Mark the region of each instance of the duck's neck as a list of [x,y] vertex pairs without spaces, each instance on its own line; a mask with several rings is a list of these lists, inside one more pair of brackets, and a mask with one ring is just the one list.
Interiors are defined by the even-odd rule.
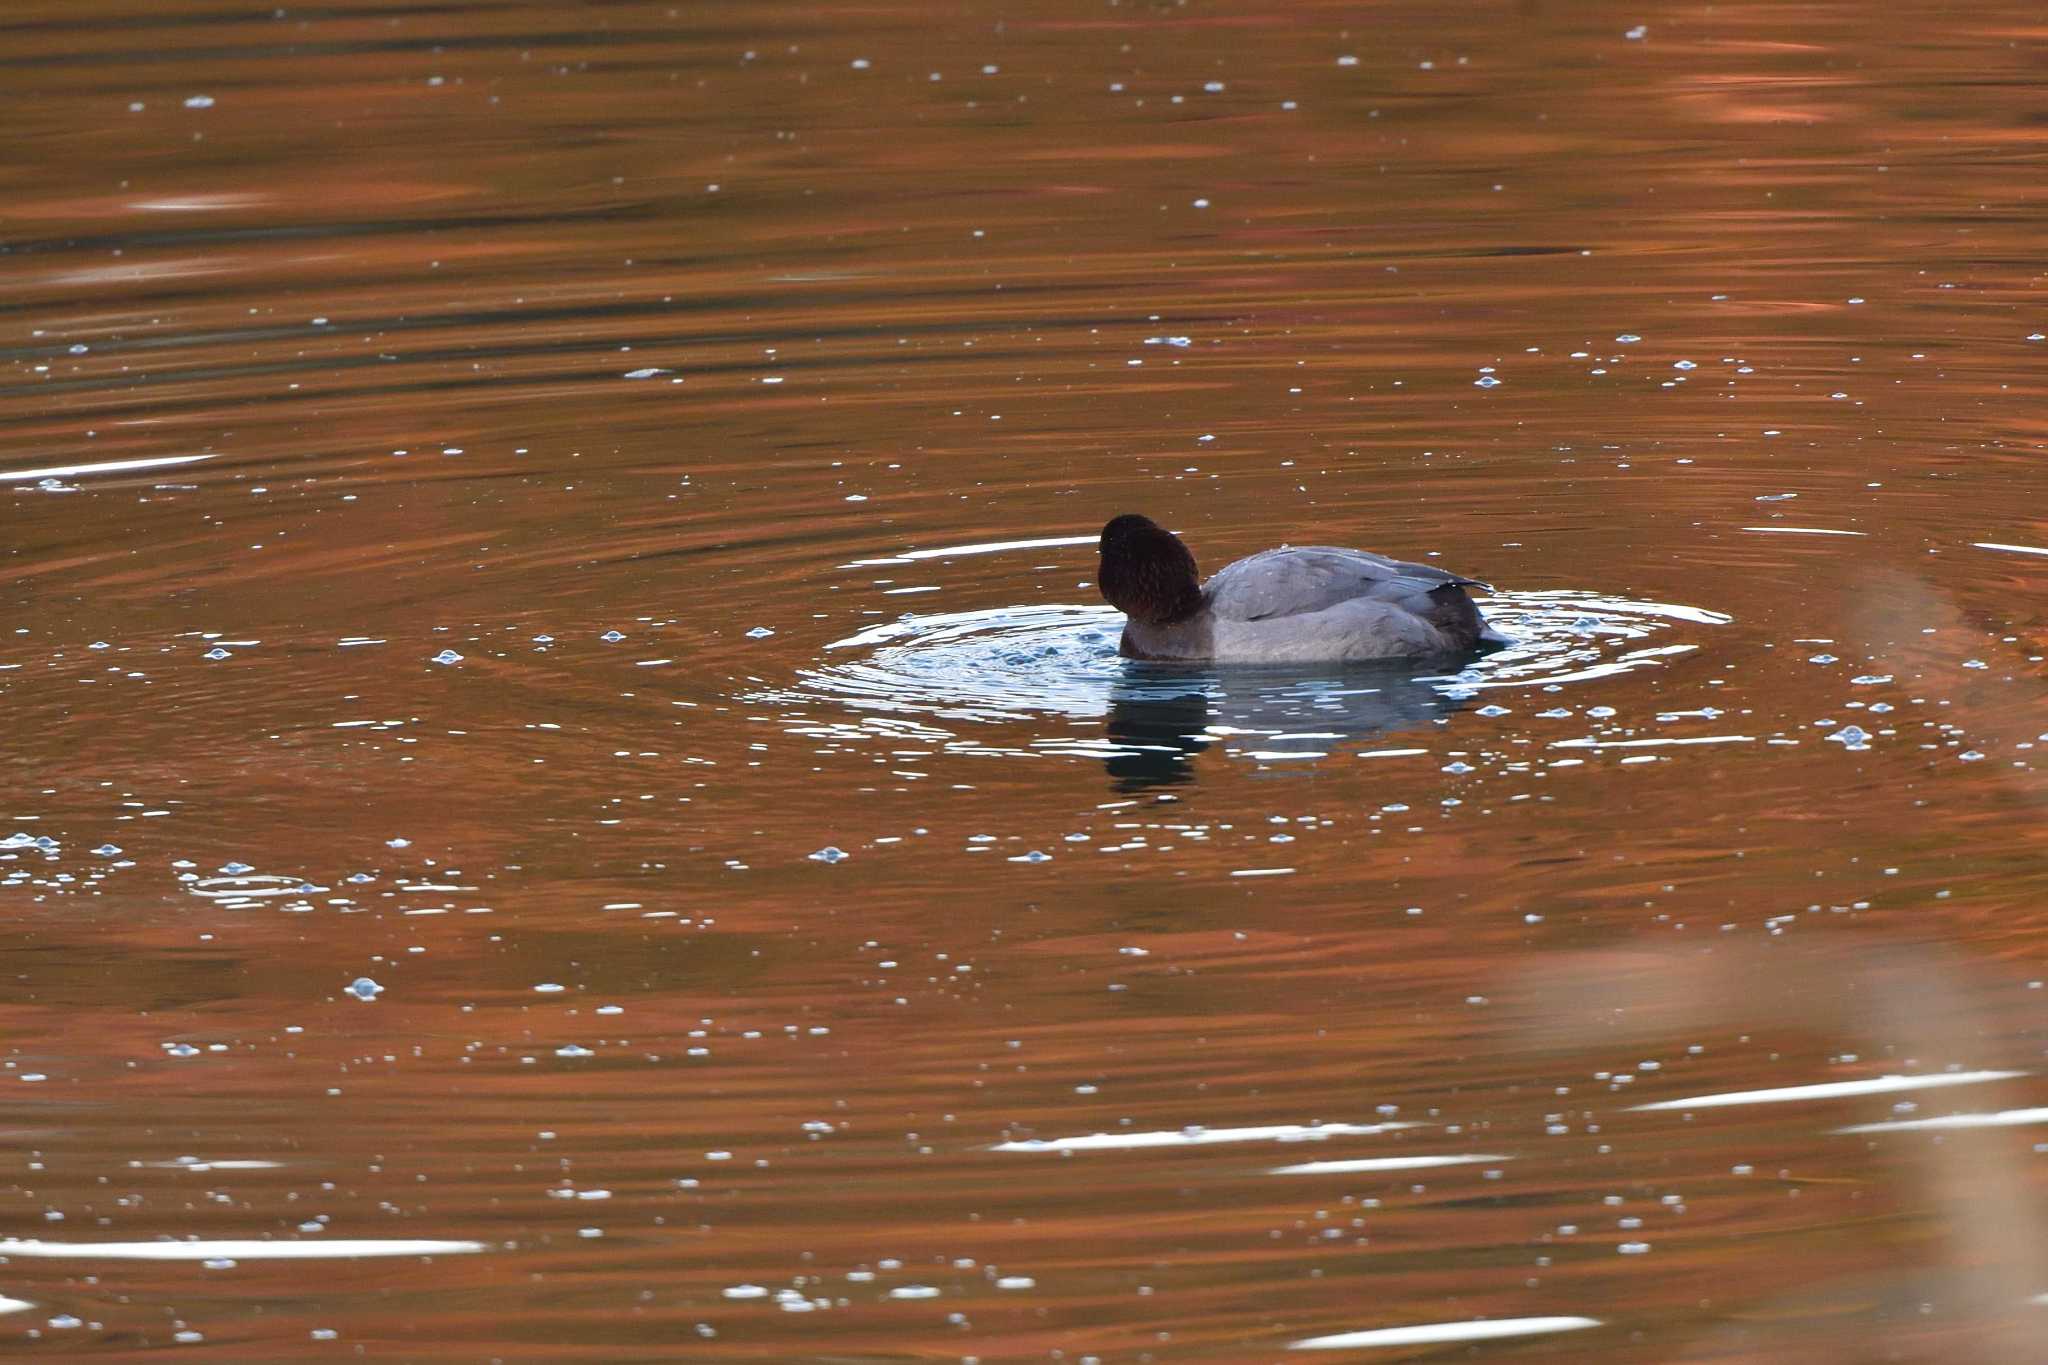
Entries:
[[1207,660],[1214,655],[1213,622],[1205,610],[1206,599],[1198,599],[1194,608],[1170,621],[1152,621],[1129,617],[1118,650],[1124,657],[1151,660]]
[[1149,624],[1159,628],[1169,628],[1182,625],[1205,613],[1210,605],[1208,596],[1196,584],[1190,583],[1172,608],[1163,616],[1152,619]]

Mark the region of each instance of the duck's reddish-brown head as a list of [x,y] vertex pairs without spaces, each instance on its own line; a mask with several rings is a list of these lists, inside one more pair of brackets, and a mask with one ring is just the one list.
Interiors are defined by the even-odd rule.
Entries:
[[1100,562],[1096,581],[1104,599],[1133,620],[1163,626],[1186,618],[1200,609],[1202,602],[1197,564],[1192,554],[1178,538],[1142,515],[1126,514],[1115,517],[1104,526],[1099,542]]

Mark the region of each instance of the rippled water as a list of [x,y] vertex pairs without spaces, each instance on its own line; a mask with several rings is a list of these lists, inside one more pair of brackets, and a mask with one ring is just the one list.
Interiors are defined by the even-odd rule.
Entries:
[[[256,1360],[1270,1360],[1298,1347],[1335,1358],[2033,1361],[2046,1311],[2042,1085],[2044,411],[2039,14],[2026,5],[1388,6],[1070,3],[1025,9],[367,3],[318,9],[26,2],[2,14],[0,216],[0,708],[1,1340],[110,1359],[161,1348]],[[1209,570],[1277,542],[1356,544],[1473,573],[1511,644],[1449,669],[1194,670],[1123,662],[1092,581],[1096,529],[1125,510],[1174,526]]]
[[[1729,618],[1698,609],[1555,590],[1486,597],[1487,620],[1509,640],[1447,673],[1445,661],[1420,666],[1398,662],[1327,670],[1250,667],[1200,668],[1126,661],[1116,652],[1124,618],[1106,606],[1056,605],[902,617],[825,646],[850,660],[800,672],[800,687],[753,693],[746,700],[777,707],[793,734],[858,744],[918,738],[953,752],[1007,757],[1053,753],[1106,759],[1113,772],[1179,782],[1192,776],[1175,766],[1215,743],[1260,761],[1327,757],[1336,743],[1352,745],[1445,721],[1468,706],[1489,720],[1515,714],[1502,700],[1474,701],[1484,692],[1509,688],[1557,696],[1541,717],[1566,720],[1576,712],[1562,702],[1566,687],[1660,666],[1701,646],[1652,640],[1674,624],[1720,625]],[[1075,733],[1071,721],[1105,721],[1099,732]],[[1402,756],[1427,750],[1381,750],[1364,756]],[[1613,706],[1595,706],[1595,716],[1615,715]]]

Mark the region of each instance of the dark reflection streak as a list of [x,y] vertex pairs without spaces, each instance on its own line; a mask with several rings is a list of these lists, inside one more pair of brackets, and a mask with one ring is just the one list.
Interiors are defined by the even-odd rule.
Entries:
[[[1481,247],[1464,250],[1441,249],[1429,251],[1387,252],[1376,250],[1372,252],[1373,259],[1400,260],[1473,260],[1510,257],[1578,256],[1584,248],[1578,245],[1518,245],[1520,246]],[[1292,235],[1304,239],[1328,239],[1369,238],[1375,234],[1373,229],[1350,227],[1294,229]]]
[[[740,541],[726,541],[701,545],[679,546],[650,551],[615,554],[598,553],[589,557],[591,563],[638,563],[676,559],[699,559],[709,556],[731,553],[736,550],[748,551],[764,547],[788,548],[811,543],[815,534],[807,528],[803,532],[781,537],[758,537]],[[642,471],[652,475],[664,474],[662,470]]]
[[[362,335],[444,330],[453,328],[528,327],[554,322],[600,321],[697,313],[725,313],[774,309],[783,300],[773,295],[693,296],[673,302],[588,305],[471,311],[418,317],[350,318],[341,323],[241,329],[149,337],[111,337],[94,343],[94,353],[102,357],[141,352],[251,344],[268,341],[353,340]],[[981,320],[918,322],[802,327],[804,334],[822,339],[912,336],[988,335],[999,330],[1060,330],[1100,326],[1103,318],[1092,315],[1007,318],[996,328]],[[635,339],[635,345],[750,345],[789,338],[789,327]],[[68,358],[68,341],[32,348],[0,348],[0,360],[30,361]],[[904,293],[898,296],[929,302],[951,302],[971,291],[943,289]],[[864,302],[863,296],[810,294],[809,302],[821,309]],[[1177,315],[1176,326],[1218,325],[1228,319],[1203,315]],[[196,287],[179,295],[151,294],[151,304],[159,306],[178,296],[212,297],[214,290]],[[16,308],[0,307],[0,316],[37,312],[32,304]],[[591,347],[611,343],[611,337],[589,340]]]
[[[104,6],[75,12],[91,14],[89,20],[51,19],[20,20],[0,23],[0,33],[25,33],[34,32],[98,34],[114,23],[130,23],[153,30],[203,28],[277,22],[278,10],[274,7],[182,14],[162,14],[147,6],[139,6],[129,15],[109,14]],[[302,8],[294,5],[288,13],[293,22],[315,22],[337,20],[388,19],[393,12],[386,6]],[[520,9],[516,4],[409,4],[405,10],[406,17],[476,15]],[[161,52],[150,55],[160,59]]]
[[[599,351],[597,343],[581,341],[557,347],[505,350],[486,348],[381,356],[339,356],[316,362],[183,371],[160,375],[121,375],[42,386],[36,390],[45,400],[69,394],[138,390],[243,378],[356,370],[384,365],[414,365],[497,359],[524,354],[557,354]],[[589,369],[503,375],[469,375],[459,378],[269,394],[268,401],[323,403],[366,396],[445,392],[509,386],[518,389],[617,382]],[[190,404],[152,401],[131,403],[109,402],[96,410],[113,416],[142,407],[165,414],[187,410],[190,406],[213,407],[220,401],[217,394],[195,395]],[[835,369],[854,370],[884,362],[884,357],[870,354],[799,366],[780,364],[772,368],[784,374]],[[768,368],[758,363],[675,367],[675,378],[703,378],[735,373],[753,375]],[[893,370],[962,359],[951,355],[917,357],[887,356]],[[994,348],[981,348],[980,357],[1012,358],[1013,353]],[[39,423],[44,414],[26,412],[23,418]],[[0,418],[0,431],[11,424]],[[654,342],[642,345],[685,344]]]
[[[196,346],[246,346],[260,342],[360,342],[360,336],[410,332],[441,332],[452,327],[528,327],[551,321],[592,321],[769,306],[765,299],[694,299],[650,307],[602,305],[588,309],[543,309],[498,313],[452,313],[443,317],[402,317],[398,319],[356,319],[315,327],[270,327],[165,338],[110,338],[91,347],[96,356],[123,356],[149,350],[187,350]],[[989,324],[954,321],[947,323],[865,323],[835,327],[803,327],[804,335],[834,342],[879,336],[989,336]],[[785,326],[772,332],[688,332],[632,340],[635,346],[753,346],[762,342],[787,342],[792,330]],[[489,347],[491,356],[548,355],[575,346],[610,346],[616,337]],[[66,360],[68,342],[53,345],[0,351],[0,360]],[[1097,317],[1035,317],[1014,325],[1023,329],[1067,329],[1099,325]],[[451,348],[429,352],[408,352],[408,358],[473,360],[481,348]],[[268,370],[234,367],[230,375],[255,375],[298,367],[280,362]],[[95,381],[61,379],[37,387],[37,393]],[[819,361],[776,363],[778,370]],[[763,368],[756,362],[738,368]],[[179,370],[197,376],[201,370]]]
[[1474,251],[1460,254],[1466,257],[1477,259],[1482,258],[1562,255],[1577,255],[1582,248],[1575,246],[1510,246]]
[[[504,360],[518,356],[572,356],[576,354],[607,354],[608,339],[582,338],[554,346],[489,346],[397,354],[349,354],[278,364],[244,364],[227,368],[188,368],[157,375],[113,375],[38,385],[36,392],[45,397],[192,385],[278,375],[321,375],[393,364],[449,364],[463,360]],[[443,393],[488,386],[587,385],[592,377],[588,368],[502,375],[476,375],[455,379],[269,395],[263,401],[331,401],[391,393]],[[951,353],[916,356],[862,354],[764,366],[758,362],[672,366],[676,379],[709,379],[726,375],[758,375],[767,367],[788,376],[824,370],[859,370],[878,363],[905,370],[964,359]],[[725,338],[656,338],[634,342],[638,347],[727,345]],[[1018,358],[1027,352],[984,346],[976,352],[984,358]],[[133,410],[135,403],[105,403],[106,414]],[[151,401],[155,411],[182,411],[184,405]],[[192,403],[218,403],[217,395],[196,396]],[[845,336],[873,336],[869,328]],[[891,327],[888,334],[899,336],[902,327]],[[0,419],[0,431],[11,425]]]
[[[605,48],[639,45],[665,45],[678,50],[674,61],[664,61],[662,70],[726,69],[733,64],[703,56],[693,59],[682,50],[683,42],[710,41],[741,42],[759,35],[732,29],[721,33],[694,28],[663,31],[585,30],[476,37],[437,35],[413,39],[257,43],[206,48],[180,48],[175,55],[180,62],[266,61],[408,53],[479,52],[544,48]],[[31,67],[39,70],[67,66],[100,67],[113,64],[159,64],[165,55],[159,48],[54,53],[0,59],[0,68]],[[215,89],[235,89],[234,82],[212,81]]]
[[0,255],[36,255],[70,251],[134,250],[158,247],[186,247],[238,242],[370,237],[422,233],[615,221],[630,222],[646,220],[679,207],[642,201],[587,210],[555,210],[543,214],[499,215],[232,228],[33,239],[0,245]]

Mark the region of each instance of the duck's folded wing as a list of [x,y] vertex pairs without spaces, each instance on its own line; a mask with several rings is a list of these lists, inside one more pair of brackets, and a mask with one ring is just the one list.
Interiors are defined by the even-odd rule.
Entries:
[[1205,585],[1213,613],[1220,618],[1241,621],[1265,620],[1322,611],[1343,602],[1364,599],[1399,603],[1417,599],[1416,610],[1426,610],[1427,595],[1444,589],[1486,585],[1427,565],[1394,560],[1361,550],[1312,546],[1272,549],[1233,563],[1220,571]]

